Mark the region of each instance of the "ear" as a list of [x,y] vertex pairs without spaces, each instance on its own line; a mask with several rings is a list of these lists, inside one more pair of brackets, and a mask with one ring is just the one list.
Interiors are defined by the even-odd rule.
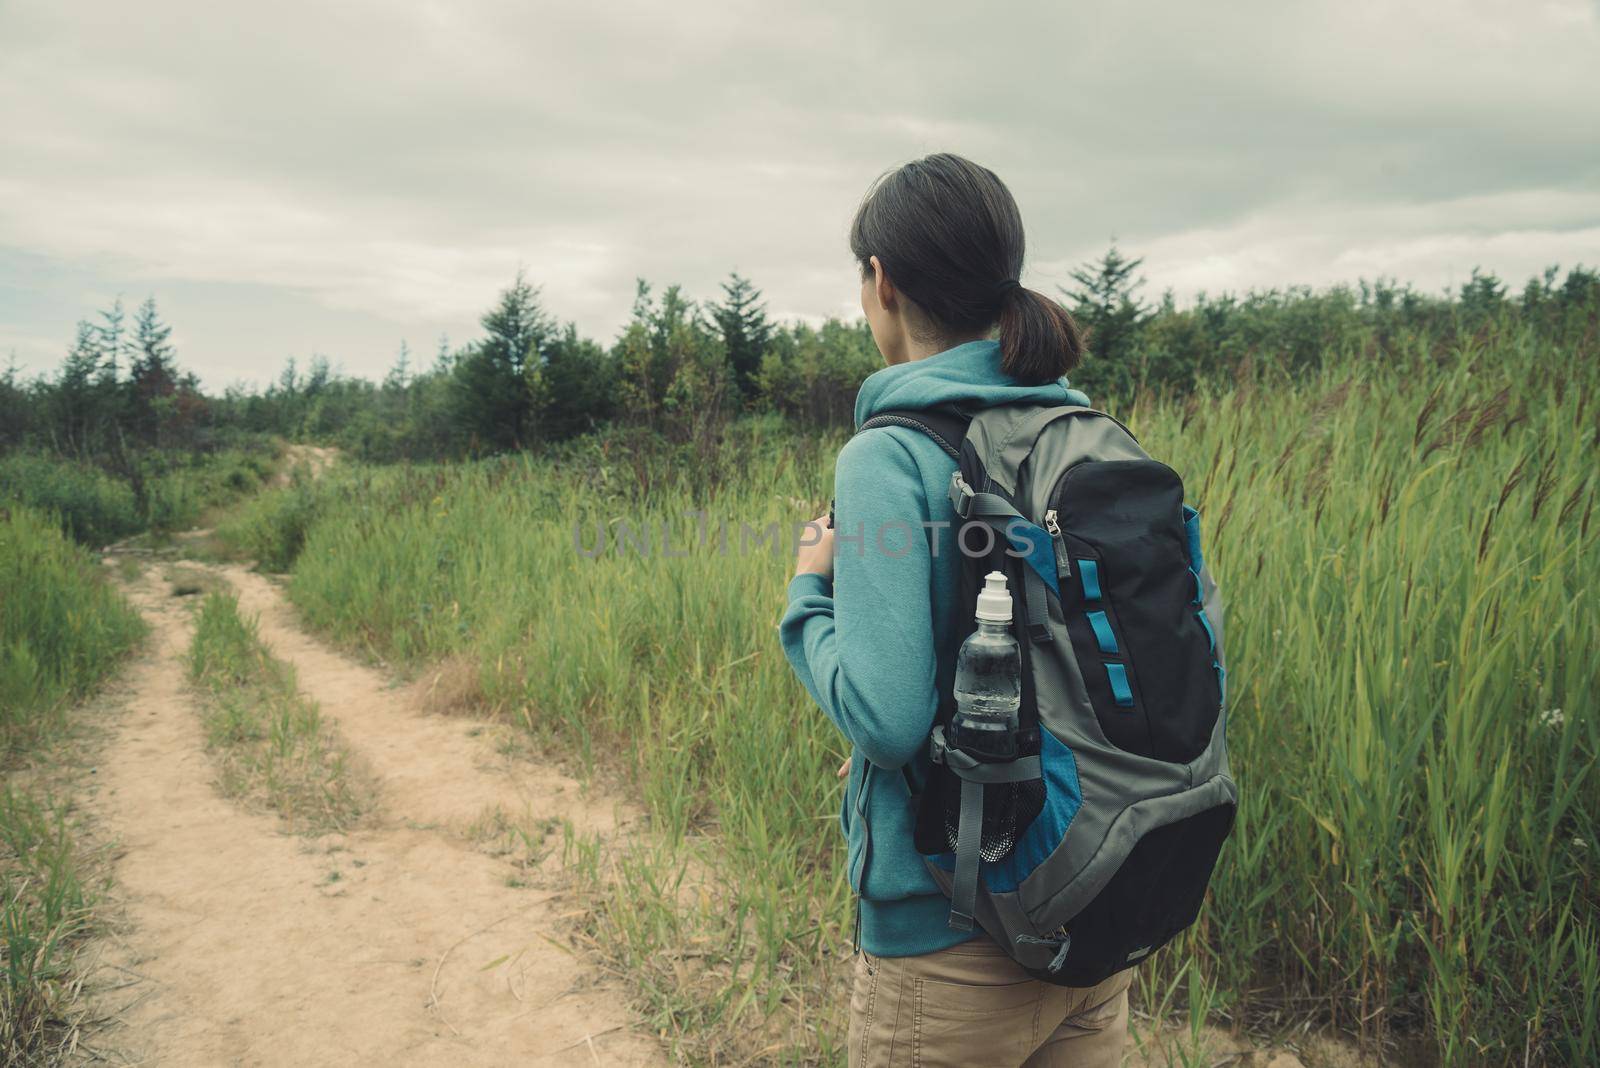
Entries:
[[869,262],[874,274],[877,300],[885,310],[894,310],[897,298],[897,293],[878,257],[874,255],[869,257]]

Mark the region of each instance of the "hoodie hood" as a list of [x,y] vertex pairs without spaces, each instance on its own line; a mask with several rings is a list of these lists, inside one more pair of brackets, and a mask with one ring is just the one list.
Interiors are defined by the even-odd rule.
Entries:
[[1070,388],[1066,377],[1040,385],[1025,385],[1002,371],[999,342],[982,340],[965,343],[921,360],[886,367],[868,376],[860,387],[854,407],[855,426],[881,412],[892,410],[919,410],[951,404],[980,408],[1013,403],[1089,405],[1089,398],[1079,390]]

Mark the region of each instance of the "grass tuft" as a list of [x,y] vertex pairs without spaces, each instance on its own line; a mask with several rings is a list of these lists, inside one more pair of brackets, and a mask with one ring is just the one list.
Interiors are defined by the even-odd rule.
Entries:
[[76,955],[92,928],[92,899],[84,885],[83,860],[64,813],[48,800],[8,786],[0,794],[0,951],[4,973],[0,978],[0,1063],[11,1065],[58,1064],[74,1047],[83,1013],[80,1001],[82,975]]
[[214,590],[201,602],[189,654],[189,675],[206,696],[204,720],[209,748],[218,756],[220,786],[228,796],[253,800],[277,812],[296,832],[313,835],[349,829],[375,807],[375,785],[363,769],[354,764],[333,727],[322,721],[317,703],[300,695],[292,666],[273,657],[259,638],[256,623],[241,616],[234,594]]

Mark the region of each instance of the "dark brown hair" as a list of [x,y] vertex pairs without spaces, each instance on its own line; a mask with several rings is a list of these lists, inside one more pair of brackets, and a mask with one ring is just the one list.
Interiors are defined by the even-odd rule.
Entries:
[[1059,378],[1078,364],[1083,354],[1083,336],[1069,313],[1057,301],[1019,285],[1025,243],[1020,213],[1009,189],[992,171],[955,154],[939,153],[904,165],[879,177],[864,199],[851,226],[850,247],[865,274],[870,272],[870,257],[876,255],[895,287],[925,313],[942,338],[977,333],[998,323],[1003,370],[1013,378],[1035,385]]

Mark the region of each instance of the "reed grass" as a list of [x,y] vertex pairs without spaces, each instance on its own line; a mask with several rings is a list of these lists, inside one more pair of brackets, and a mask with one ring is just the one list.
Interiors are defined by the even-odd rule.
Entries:
[[[1176,396],[1144,397],[1120,414],[1150,450],[1180,471],[1203,518],[1209,560],[1226,593],[1230,743],[1243,804],[1199,925],[1140,972],[1142,1003],[1221,1019],[1332,1026],[1380,1054],[1402,1039],[1421,1042],[1440,1063],[1593,1063],[1600,1058],[1600,886],[1595,883],[1600,613],[1596,613],[1599,360],[1507,327],[1448,346],[1404,337],[1380,358],[1341,362],[1295,379],[1265,369]],[[306,621],[350,646],[402,663],[470,656],[488,705],[597,768],[624,773],[649,809],[656,838],[613,855],[573,848],[603,887],[590,928],[637,985],[655,1026],[692,1059],[832,1062],[841,1043],[845,1000],[834,966],[849,953],[850,912],[837,827],[841,739],[789,674],[774,633],[792,560],[785,552],[741,551],[741,533],[801,523],[825,507],[838,437],[808,438],[762,422],[711,455],[662,457],[603,450],[565,462],[523,457],[461,466],[344,470],[316,488],[290,590]]]

